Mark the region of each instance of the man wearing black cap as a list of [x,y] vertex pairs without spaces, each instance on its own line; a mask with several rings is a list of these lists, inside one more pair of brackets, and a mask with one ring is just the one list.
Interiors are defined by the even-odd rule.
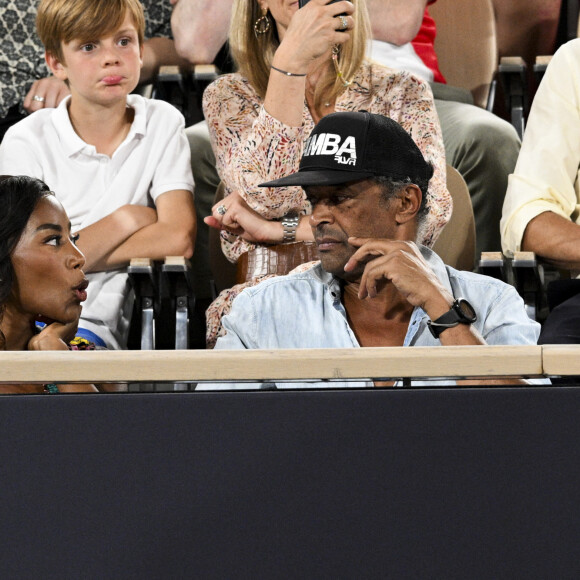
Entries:
[[[321,119],[306,142],[299,171],[281,179],[261,185],[271,187],[301,185],[313,207],[310,222],[321,263],[305,272],[270,279],[244,291],[235,300],[230,314],[222,319],[226,334],[217,341],[217,349],[349,347],[370,346],[410,346],[512,344],[536,344],[540,326],[526,315],[523,302],[513,287],[491,278],[447,267],[430,249],[416,244],[423,218],[429,211],[424,194],[433,171],[410,136],[394,121],[381,115],[348,112],[331,114]],[[243,217],[238,214],[238,225],[242,227]]]

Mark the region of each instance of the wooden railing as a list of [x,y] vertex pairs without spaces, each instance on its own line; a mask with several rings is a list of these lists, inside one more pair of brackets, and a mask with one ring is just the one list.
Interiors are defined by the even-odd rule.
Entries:
[[217,351],[193,350],[171,351],[104,351],[0,352],[0,383],[93,382],[217,381],[272,380],[390,378],[455,378],[530,377],[557,375],[580,375],[580,346],[506,346],[406,347],[380,348]]

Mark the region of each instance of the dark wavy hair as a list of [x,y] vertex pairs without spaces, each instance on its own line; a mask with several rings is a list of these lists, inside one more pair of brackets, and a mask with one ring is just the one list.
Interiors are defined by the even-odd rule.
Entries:
[[[41,180],[26,176],[16,176],[0,175],[0,322],[1,322],[6,302],[12,290],[14,282],[14,273],[11,260],[12,253],[18,243],[35,208],[40,199],[52,194],[49,187]],[[4,348],[5,340],[0,330],[0,349]]]

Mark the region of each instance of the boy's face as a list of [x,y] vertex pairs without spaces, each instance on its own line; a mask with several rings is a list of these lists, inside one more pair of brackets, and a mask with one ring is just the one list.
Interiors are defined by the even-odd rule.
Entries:
[[127,15],[118,30],[106,36],[88,41],[75,39],[68,43],[62,43],[63,61],[59,61],[54,55],[47,53],[47,62],[53,73],[59,79],[68,81],[73,100],[83,100],[89,103],[105,105],[113,104],[120,100],[124,103],[127,96],[138,84],[142,62],[142,48],[139,44],[137,31],[131,17]]

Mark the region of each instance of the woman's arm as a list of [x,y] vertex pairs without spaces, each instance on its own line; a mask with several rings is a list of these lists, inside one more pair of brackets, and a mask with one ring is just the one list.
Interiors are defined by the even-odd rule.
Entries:
[[330,66],[330,51],[334,45],[343,45],[351,36],[348,31],[337,30],[339,22],[337,16],[343,14],[349,27],[352,30],[354,6],[350,2],[343,0],[333,4],[327,4],[328,0],[311,0],[305,7],[294,13],[286,30],[281,23],[277,28],[281,38],[281,42],[273,58],[272,67],[292,73],[290,76],[272,68],[264,102],[264,106],[270,115],[288,125],[297,127],[302,125],[304,100],[307,74],[311,76],[311,80],[316,81],[316,76]]
[[[292,211],[304,211],[308,207],[301,188],[258,188],[260,183],[282,177],[298,168],[304,136],[309,134],[313,124],[305,105],[305,77],[291,77],[272,70],[264,102],[241,75],[226,75],[208,87],[204,94],[204,110],[216,159],[217,170],[225,185],[227,195],[236,191],[253,211],[268,220],[277,219]],[[337,22],[333,15],[343,12],[352,13],[353,5],[345,1],[326,6],[326,0],[312,0],[307,6],[294,14],[274,58],[274,65],[280,69],[304,75],[318,56],[328,51],[330,65],[330,48],[333,43],[345,42],[348,33],[336,32]],[[234,236],[223,238],[224,251],[231,261],[236,261],[239,255],[251,247],[244,241]],[[321,25],[325,32],[321,33]]]
[[[250,208],[236,191],[228,196],[226,203],[220,202],[214,205],[212,209],[212,215],[204,218],[206,224],[216,229],[224,230],[250,243],[283,244],[284,230],[282,223],[276,220],[267,220]],[[296,230],[295,241],[313,241],[314,237],[309,222],[309,216],[301,215]],[[218,210],[222,206],[227,207],[226,212],[221,214]]]
[[[204,94],[204,110],[216,159],[216,167],[225,187],[225,196],[237,192],[253,211],[268,220],[277,219],[291,211],[307,207],[305,198],[301,188],[293,187],[275,189],[257,187],[261,183],[284,176],[298,168],[305,129],[286,126],[269,115],[262,107],[262,101],[250,85],[237,74],[223,76],[207,88]],[[233,235],[222,235],[222,248],[229,261],[235,262],[241,254],[251,249],[252,245]]]

